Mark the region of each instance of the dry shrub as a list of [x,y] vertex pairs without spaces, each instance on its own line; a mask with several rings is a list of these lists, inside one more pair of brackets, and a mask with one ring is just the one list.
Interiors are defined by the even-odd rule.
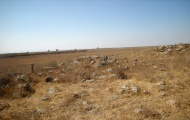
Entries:
[[92,76],[93,70],[79,70],[81,71],[77,74],[76,74],[79,80],[86,79],[84,80],[88,80],[92,79]]
[[35,112],[30,110],[30,111],[21,112],[19,111],[13,111],[10,113],[11,119],[18,120],[22,120],[20,119],[24,120],[31,119],[35,119],[36,120],[40,118],[40,116]]
[[124,73],[124,69],[123,68],[119,68],[115,70],[117,71],[115,72],[118,79],[127,79],[127,75]]
[[4,76],[0,78],[0,97],[7,96],[9,96],[13,93],[15,84],[16,84],[14,80],[13,79],[13,75],[9,74],[8,74],[4,75]]
[[31,84],[35,85],[40,82],[37,75],[33,74],[28,74],[29,82],[29,83],[33,83]]
[[60,68],[59,67],[58,63],[56,61],[52,61],[48,63],[47,66],[52,67],[56,69]]
[[[114,119],[131,119],[131,118],[139,120],[150,119],[157,119],[157,120],[162,118],[161,114],[157,112],[153,109],[145,107],[146,106],[142,106],[134,107],[136,106],[132,106],[126,109],[121,110],[121,112],[114,111],[116,112],[114,114],[118,115],[116,116],[111,117]],[[135,109],[139,109],[140,110],[139,112],[135,112]]]
[[18,81],[16,81],[16,76],[19,74],[7,74],[0,78],[0,97],[9,98],[19,98],[25,96],[27,96],[32,93],[33,95],[35,92],[35,91],[31,86],[35,86],[39,81],[36,77],[37,76],[29,74],[27,75],[28,79],[28,83],[30,83],[30,88],[31,90],[30,92],[22,91],[22,88],[24,83],[18,83]]
[[59,78],[61,79],[56,82],[58,83],[76,83],[77,81],[76,76],[71,73],[70,73],[65,76],[61,78]]
[[141,108],[143,110],[142,113],[137,113],[137,117],[139,118],[146,119],[144,118],[155,119],[161,119],[161,114],[159,114],[159,113],[149,109],[145,107]]
[[91,65],[86,63],[74,64],[71,62],[71,64],[69,60],[69,63],[64,63],[64,68],[65,70],[61,72],[65,74],[65,76],[61,78],[61,82],[68,82],[75,83],[84,79],[85,80],[89,80],[93,78],[93,74],[94,70],[92,66]]
[[44,65],[40,64],[36,64],[34,67],[34,71],[37,73],[42,72],[44,69]]
[[86,70],[82,69],[78,72],[76,72],[73,70],[68,71],[64,74],[67,74],[63,77],[60,78],[62,79],[57,82],[61,83],[59,82],[68,83],[78,83],[76,82],[80,81],[84,79],[85,80],[89,80],[93,78],[92,75],[93,72],[90,70]]
[[71,104],[77,100],[77,97],[74,96],[79,94],[73,94],[75,95],[70,94],[66,94],[64,99],[63,100],[63,105],[66,105],[67,106]]
[[178,70],[176,71],[181,70],[187,68],[185,67],[190,68],[190,53],[184,53],[186,54],[182,54],[176,55],[174,59],[169,60],[169,64],[171,69],[174,70]]

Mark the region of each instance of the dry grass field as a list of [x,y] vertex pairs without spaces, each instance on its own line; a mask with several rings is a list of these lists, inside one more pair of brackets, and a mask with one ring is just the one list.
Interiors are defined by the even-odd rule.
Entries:
[[[79,52],[41,55],[23,56],[0,58],[0,119],[3,120],[145,120],[159,119],[166,120],[186,120],[190,119],[190,44],[179,44],[175,45],[156,47],[122,48],[88,50],[85,52]],[[31,73],[31,64],[34,64],[34,73]],[[30,85],[27,91],[25,84],[27,83]]]

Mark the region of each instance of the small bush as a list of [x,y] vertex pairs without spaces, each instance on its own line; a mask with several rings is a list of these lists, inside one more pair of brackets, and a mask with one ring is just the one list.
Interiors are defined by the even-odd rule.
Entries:
[[123,72],[125,70],[121,68],[118,68],[116,71],[116,75],[118,79],[127,79],[128,78],[126,74]]
[[56,61],[52,61],[47,64],[49,65],[47,66],[52,67],[56,69],[60,67],[59,66],[57,62]]
[[0,97],[2,97],[6,95],[9,96],[13,93],[15,84],[15,81],[13,79],[13,75],[8,74],[4,75],[4,76],[0,78]]

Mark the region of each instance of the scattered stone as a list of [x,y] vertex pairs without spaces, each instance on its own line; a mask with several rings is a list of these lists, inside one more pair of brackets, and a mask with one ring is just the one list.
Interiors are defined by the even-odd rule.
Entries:
[[89,96],[87,93],[83,93],[82,92],[81,97]]
[[[140,87],[136,86],[133,85],[129,87],[129,85],[125,84],[123,85],[122,86],[120,92],[120,93],[124,94],[123,93],[130,89],[132,91],[136,93],[138,93],[140,89],[138,88]],[[144,93],[149,94],[147,91],[144,91]]]
[[90,103],[86,101],[84,101],[83,100],[82,104],[86,105]]
[[51,70],[55,68],[52,67],[44,67],[44,70]]
[[50,73],[54,73],[56,71],[52,70],[47,71]]
[[157,84],[159,85],[166,85],[165,82],[166,81],[161,81],[161,82]]
[[39,107],[36,112],[39,114],[44,114],[47,110],[47,108],[43,108],[39,109]]
[[165,96],[167,94],[165,92],[161,92],[160,94],[161,96]]
[[51,77],[46,77],[45,80],[46,83],[53,82],[54,79]]
[[189,46],[190,48],[189,44],[179,44],[175,45],[167,45],[154,48],[157,49],[155,50],[161,53],[162,54],[170,54],[174,51],[184,51],[188,50]]
[[50,88],[48,92],[48,93],[53,94],[56,92],[56,88]]
[[124,67],[125,71],[126,70],[130,68],[127,66]]
[[51,97],[42,97],[41,100],[47,101],[51,99]]
[[92,66],[95,62],[95,60],[92,60],[91,62]]
[[111,96],[111,100],[112,99],[116,100],[118,97],[118,95],[113,95],[115,96]]
[[96,81],[93,79],[89,79],[91,80],[86,80],[86,82],[92,83]]
[[91,55],[90,58],[93,59],[99,59],[101,57],[96,55]]
[[168,48],[167,50],[168,52],[172,52],[172,49]]
[[62,63],[59,63],[58,66],[61,67],[65,64]]
[[44,74],[42,73],[38,73],[38,76],[42,76]]
[[60,74],[60,77],[64,78],[66,75],[67,74]]
[[138,91],[140,90],[138,86],[131,86],[131,90],[135,92],[136,93],[140,92]]
[[170,100],[167,102],[171,105],[173,105],[177,107],[181,104],[176,100]]
[[68,70],[72,70],[73,67],[69,66],[65,69]]
[[27,82],[28,81],[26,75],[18,75],[17,77],[17,81],[20,82]]
[[152,68],[156,69],[159,67],[155,66]]
[[169,100],[168,103],[173,106],[178,107],[180,106],[180,103],[176,100]]
[[84,82],[87,80],[85,79],[80,80],[83,82]]
[[59,81],[60,79],[58,77],[53,80],[54,81]]
[[107,77],[104,75],[102,76],[98,76],[98,79],[105,79]]
[[129,86],[127,84],[123,84],[125,85],[122,85],[121,89],[125,89],[125,90],[129,89]]
[[143,110],[138,108],[133,110],[136,114],[139,114],[143,112]]
[[106,88],[106,91],[110,91],[110,92],[114,90],[111,88]]
[[141,61],[139,62],[141,63],[145,63],[145,61],[143,60]]
[[108,77],[112,78],[116,76],[115,74],[108,75],[110,76]]
[[89,90],[90,92],[94,91],[94,88],[90,88]]
[[108,71],[110,73],[114,72],[113,71],[113,69],[112,68],[108,68],[107,72]]
[[81,62],[75,60],[72,64],[78,65],[76,64],[81,64]]

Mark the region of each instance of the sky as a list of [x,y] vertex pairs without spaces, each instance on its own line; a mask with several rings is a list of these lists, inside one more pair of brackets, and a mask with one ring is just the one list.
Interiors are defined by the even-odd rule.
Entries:
[[0,53],[34,52],[39,51],[45,51],[49,50],[52,51],[57,49],[62,50],[81,49],[102,48],[125,47],[148,46],[183,43],[190,43],[190,0],[0,0]]

